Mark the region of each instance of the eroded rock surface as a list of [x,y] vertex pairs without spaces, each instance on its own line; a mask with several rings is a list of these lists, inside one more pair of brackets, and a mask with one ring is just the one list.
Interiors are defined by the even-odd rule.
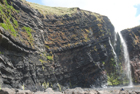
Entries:
[[56,92],[54,91],[50,88],[46,89],[46,91],[42,92],[44,91],[31,92],[33,91],[27,90],[21,90],[15,89],[17,90],[14,89],[2,88],[2,90],[0,90],[0,94],[140,94],[140,91],[138,90],[130,90],[132,89],[128,90],[124,90],[122,91],[118,89],[116,90],[100,90],[86,89],[78,88],[72,89],[68,89],[62,92]]
[[126,42],[128,49],[131,62],[132,69],[133,81],[135,84],[140,83],[140,26],[139,26],[132,28],[121,31],[122,34]]
[[[61,8],[57,8],[45,7],[35,4],[29,3],[23,0],[1,0],[0,3],[0,57],[0,83],[2,87],[16,88],[20,88],[28,89],[33,91],[42,90],[42,91],[49,87],[53,88],[55,90],[61,91],[68,88],[79,87],[89,87],[93,86],[98,87],[102,87],[102,84],[107,82],[107,77],[106,72],[110,73],[110,69],[115,71],[115,67],[110,64],[115,64],[114,57],[111,46],[109,42],[110,39],[113,44],[114,40],[114,28],[109,19],[105,16],[76,8],[67,8],[65,9]],[[106,71],[103,69],[106,68]]]

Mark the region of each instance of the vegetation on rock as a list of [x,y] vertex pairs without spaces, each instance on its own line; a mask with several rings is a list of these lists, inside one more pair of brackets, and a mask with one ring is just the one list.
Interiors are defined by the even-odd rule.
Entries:
[[24,29],[28,35],[29,38],[28,39],[29,42],[32,43],[33,43],[33,39],[34,41],[32,34],[30,34],[34,31],[29,27],[24,26],[23,28],[22,26],[23,31]]
[[[3,3],[5,4],[0,4],[1,8],[0,21],[1,25],[5,30],[4,34],[8,31],[14,38],[9,37],[2,40],[3,43],[1,48],[0,49],[4,53],[2,59],[0,58],[4,67],[1,72],[6,75],[2,75],[3,79],[3,83],[12,87],[21,87],[24,83],[25,89],[32,87],[37,90],[38,85],[45,88],[51,87],[60,91],[70,87],[71,88],[79,86],[82,87],[89,87],[93,84],[99,86],[98,82],[102,82],[106,80],[101,71],[104,70],[103,66],[106,66],[109,62],[114,69],[114,61],[111,62],[110,58],[106,55],[110,54],[112,57],[112,52],[109,48],[108,40],[109,34],[113,36],[114,29],[108,18],[104,16],[77,8],[60,8],[43,6],[33,3],[29,3],[24,0],[7,0],[9,4]],[[108,78],[114,86],[118,83],[111,80],[115,78],[110,77]],[[2,47],[6,47],[8,45],[9,49],[3,49]],[[14,9],[20,10],[18,11]]]
[[0,13],[0,18],[3,18],[1,20],[3,21],[0,22],[0,26],[1,26],[6,30],[8,30],[11,34],[12,35],[15,37],[17,36],[17,30],[14,29],[17,28],[18,28],[18,23],[15,19],[15,18],[11,16],[15,14],[15,12],[18,12],[12,7],[14,6],[10,6],[7,2],[7,0],[4,0],[4,4],[2,4],[0,5],[0,9],[1,15]]

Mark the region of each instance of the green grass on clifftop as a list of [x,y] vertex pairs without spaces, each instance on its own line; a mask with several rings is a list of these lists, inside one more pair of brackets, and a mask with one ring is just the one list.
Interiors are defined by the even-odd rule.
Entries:
[[30,6],[36,9],[38,9],[38,11],[45,15],[55,15],[53,14],[60,16],[60,15],[71,14],[77,12],[77,8],[72,8],[58,7],[52,7],[41,5],[35,3],[27,2]]

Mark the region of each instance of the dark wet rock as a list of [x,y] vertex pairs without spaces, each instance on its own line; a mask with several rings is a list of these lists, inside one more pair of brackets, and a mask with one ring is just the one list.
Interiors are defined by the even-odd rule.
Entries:
[[[41,12],[39,8],[35,7],[33,9],[33,5],[23,0],[7,0],[7,3],[2,0],[0,3],[1,6],[7,8],[1,11],[9,17],[11,17],[10,22],[14,29],[14,30],[7,29],[1,25],[0,28],[0,72],[1,86],[4,87],[15,88],[20,89],[22,88],[30,90],[34,92],[43,91],[50,86],[53,90],[61,91],[65,90],[69,88],[82,87],[86,88],[95,87],[102,87],[102,83],[103,84],[107,82],[107,73],[115,71],[115,67],[110,64],[114,64],[114,57],[111,46],[108,39],[110,39],[113,45],[114,39],[114,28],[109,19],[105,16],[87,11],[78,8],[74,8],[66,9],[70,12],[69,16],[66,10],[61,10],[64,12],[56,13],[54,14],[52,10],[50,14],[43,14],[49,12],[49,9],[44,9],[48,12]],[[1,24],[6,24],[7,17],[2,17],[0,14],[0,21],[4,23]],[[10,9],[6,6],[14,7]],[[56,8],[57,11],[60,10]],[[16,23],[17,20],[18,26]]]
[[136,27],[124,30],[121,32],[126,42],[128,48],[130,59],[131,63],[130,61],[132,68],[131,66],[132,70],[133,82],[136,84],[140,83],[140,37],[139,39],[140,33],[140,26],[138,26]]

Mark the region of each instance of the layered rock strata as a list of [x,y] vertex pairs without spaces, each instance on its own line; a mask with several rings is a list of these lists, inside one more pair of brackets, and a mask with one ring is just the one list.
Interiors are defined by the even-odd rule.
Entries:
[[140,33],[140,26],[137,26],[137,27],[126,29],[122,31],[121,32],[124,38],[124,39],[126,42],[128,49],[130,59],[132,71],[133,81],[135,84],[140,83],[140,37],[139,39]]
[[[93,86],[97,87],[101,87],[103,83],[107,83],[107,76],[106,72],[110,73],[109,70],[115,70],[113,66],[108,63],[115,64],[111,46],[109,40],[109,38],[113,44],[114,40],[114,28],[109,19],[105,16],[76,8],[66,8],[48,7],[26,2],[27,1],[21,0],[1,0],[0,3],[0,65],[0,81],[2,87],[16,88],[20,88],[29,89],[33,91],[39,90],[43,90],[48,87],[52,88],[59,91],[64,90],[68,88],[79,87],[89,87]],[[103,69],[106,68],[106,71]]]

